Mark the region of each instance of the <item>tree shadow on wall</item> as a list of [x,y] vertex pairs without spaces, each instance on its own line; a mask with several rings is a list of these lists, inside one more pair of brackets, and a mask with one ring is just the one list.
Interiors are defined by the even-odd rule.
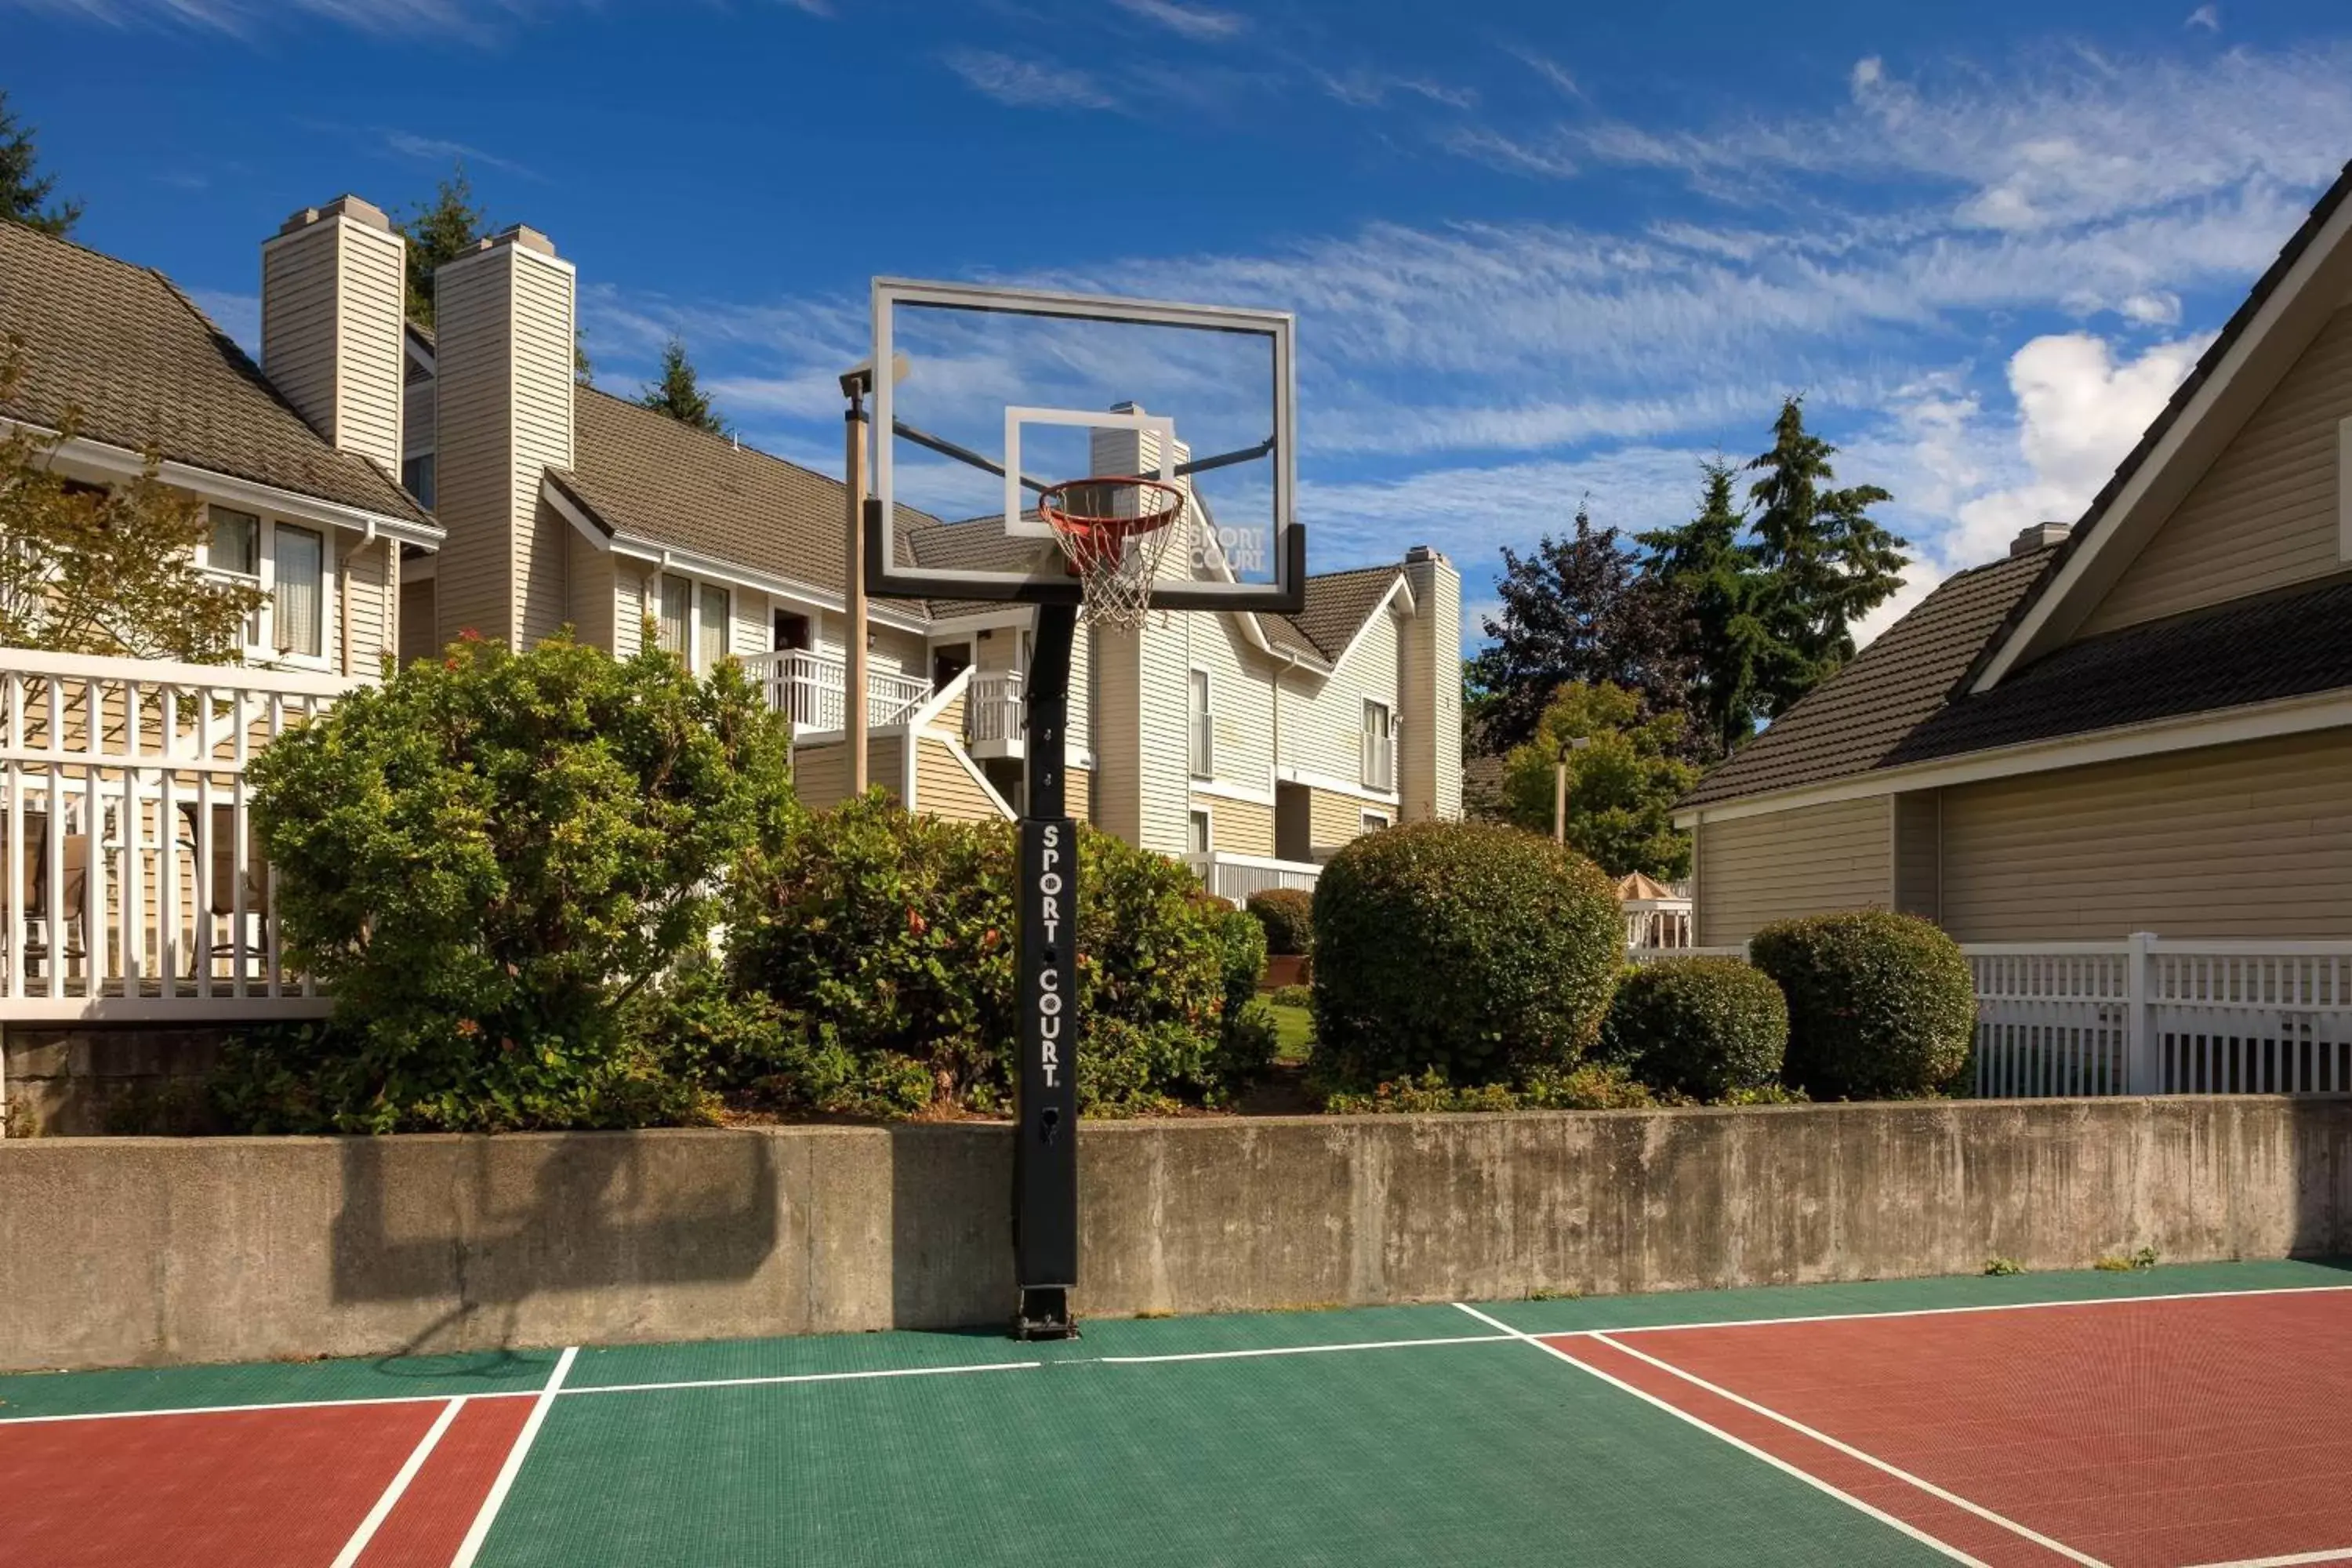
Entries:
[[2294,1257],[2352,1269],[2352,1094],[2295,1096],[2290,1102],[2290,1131],[2295,1184],[2289,1249]]
[[715,1131],[645,1134],[616,1132],[353,1138],[341,1144],[342,1205],[333,1226],[332,1294],[339,1303],[454,1302],[404,1345],[403,1354],[517,1343],[522,1306],[538,1297],[566,1292],[618,1292],[614,1316],[642,1316],[628,1292],[750,1279],[777,1249],[781,1203],[773,1139],[756,1133]]
[[1011,1217],[1013,1129],[1002,1123],[897,1124],[887,1129],[890,1141],[891,1324],[898,1329],[1004,1331],[1016,1306]]

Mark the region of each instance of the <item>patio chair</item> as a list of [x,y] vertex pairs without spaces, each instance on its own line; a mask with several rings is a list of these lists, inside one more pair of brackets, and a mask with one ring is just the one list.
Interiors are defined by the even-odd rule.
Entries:
[[[233,922],[227,940],[208,944],[195,958],[234,956],[241,951],[266,953],[268,921],[270,918],[268,868],[258,834],[247,829],[248,862],[243,868],[244,911],[255,922],[254,940],[249,946],[239,940],[246,934],[234,927],[240,868],[236,857],[235,805],[216,803],[211,806],[211,845],[208,911],[214,919]],[[184,801],[180,805],[189,823],[189,846],[195,846],[199,805]]]
[[[47,813],[28,811],[25,816],[22,906],[25,937],[22,958],[27,975],[51,956],[47,944],[48,917]],[[64,957],[68,962],[81,960],[87,953],[86,925],[89,840],[85,834],[66,834],[61,846],[65,888],[60,919],[66,936]]]

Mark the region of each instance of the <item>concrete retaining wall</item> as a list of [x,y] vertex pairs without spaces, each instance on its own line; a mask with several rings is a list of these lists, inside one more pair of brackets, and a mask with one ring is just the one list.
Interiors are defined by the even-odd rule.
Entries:
[[[1456,1117],[1192,1121],[1086,1126],[1083,1313],[1104,1315],[1523,1296],[1537,1289],[1614,1292],[1975,1271],[1996,1253],[2042,1269],[2152,1245],[2169,1261],[2352,1252],[2352,1100],[2179,1099]],[[394,1139],[68,1139],[0,1142],[0,1367],[72,1367],[992,1323],[1009,1308],[1008,1129],[954,1125]]]

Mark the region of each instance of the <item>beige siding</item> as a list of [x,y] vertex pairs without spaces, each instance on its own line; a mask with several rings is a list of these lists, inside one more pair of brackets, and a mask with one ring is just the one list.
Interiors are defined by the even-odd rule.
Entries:
[[520,249],[515,268],[514,423],[515,449],[513,475],[517,554],[524,572],[515,612],[526,644],[554,634],[568,616],[565,572],[572,525],[542,501],[541,484],[546,467],[571,467],[573,456],[574,380],[574,279],[571,271],[529,251]]
[[[1076,819],[1091,823],[1095,821],[1092,809],[1093,776],[1091,770],[1073,766],[1065,771],[1065,807],[1067,815]],[[1016,812],[1022,803],[1015,799]]]
[[1004,815],[978,779],[962,764],[950,742],[932,734],[918,737],[915,807],[922,813],[957,821],[1002,820]]
[[1404,819],[1457,818],[1462,815],[1461,615],[1459,574],[1443,555],[1433,554],[1430,560],[1408,563],[1406,573],[1417,607],[1405,630],[1400,678],[1400,781]]
[[1234,853],[1271,857],[1275,852],[1275,827],[1273,806],[1221,796],[1193,795],[1190,804],[1193,809],[1206,809],[1211,815],[1213,848]]
[[2352,731],[2338,731],[1949,788],[1943,793],[1944,923],[1960,941],[2113,940],[2141,930],[2174,936],[2337,940],[2352,938]]
[[[1271,672],[1263,658],[1245,647],[1234,618],[1223,614],[1195,614],[1171,616],[1165,632],[1183,642],[1181,659],[1187,674],[1197,668],[1209,675],[1213,736],[1211,777],[1220,783],[1263,793],[1271,787],[1274,775],[1273,697]],[[1188,695],[1177,720],[1180,728],[1190,721]],[[1189,734],[1185,734],[1186,765],[1189,776]]]
[[[1308,791],[1312,843],[1311,857],[1318,860],[1325,859],[1365,831],[1362,819],[1365,813],[1376,814],[1392,826],[1397,819],[1396,806],[1336,792],[1316,789]],[[1269,807],[1266,817],[1269,843],[1274,833],[1274,814]]]
[[399,545],[387,537],[364,544],[358,534],[344,532],[336,539],[343,571],[350,666],[343,673],[372,676],[378,672],[384,654],[395,651],[395,603],[389,577],[393,570],[389,560]]
[[646,644],[644,623],[649,612],[646,588],[651,569],[639,563],[615,558],[614,564],[613,650],[616,658],[633,658]]
[[399,659],[403,666],[418,658],[431,658],[439,652],[434,599],[437,579],[428,578],[404,582],[400,584]]
[[329,217],[268,242],[263,251],[263,364],[272,383],[331,444],[371,457],[396,474],[402,454],[404,357],[401,318],[404,297],[404,245],[398,236],[367,223]]
[[1941,899],[1940,793],[1922,790],[1896,795],[1894,802],[1895,864],[1895,909],[1929,920],[1940,920]]
[[772,626],[769,617],[770,602],[766,594],[737,587],[730,592],[730,610],[733,623],[730,633],[730,651],[736,658],[745,658],[769,651],[772,638]]
[[[1141,827],[1139,803],[1144,758],[1143,737],[1139,719],[1140,633],[1097,630],[1092,652],[1099,668],[1097,675],[1096,760],[1092,811],[1096,825],[1130,842],[1139,842]],[[1181,754],[1174,764],[1179,770],[1184,765]]]
[[271,383],[309,423],[331,439],[335,424],[338,265],[338,224],[321,222],[269,242],[263,248],[261,362]]
[[566,571],[570,600],[567,616],[580,643],[617,653],[618,590],[614,557],[584,537],[577,528],[566,527],[571,559]]
[[1285,673],[1281,682],[1278,721],[1281,764],[1346,784],[1357,784],[1362,776],[1360,746],[1364,701],[1369,699],[1399,708],[1400,629],[1397,618],[1386,610],[1377,613],[1328,679],[1304,673]]
[[[841,804],[848,795],[848,752],[843,742],[837,741],[795,746],[793,766],[795,795],[808,809],[822,811]],[[904,742],[901,733],[870,735],[868,748],[869,783],[880,786],[893,800],[902,797]]]
[[404,242],[397,236],[360,224],[341,225],[341,307],[338,322],[341,363],[337,421],[332,438],[338,447],[369,455],[397,478],[404,449]]
[[403,449],[403,458],[435,452],[436,434],[436,382],[430,377],[406,383],[404,390],[404,422]]
[[2148,542],[2084,624],[2085,636],[2330,574],[2343,569],[2337,504],[2337,425],[2352,414],[2352,310],[2338,312]]
[[1701,946],[1743,943],[1766,923],[1787,918],[1888,905],[1892,883],[1890,797],[1881,796],[1702,825],[1700,835],[1696,906]]

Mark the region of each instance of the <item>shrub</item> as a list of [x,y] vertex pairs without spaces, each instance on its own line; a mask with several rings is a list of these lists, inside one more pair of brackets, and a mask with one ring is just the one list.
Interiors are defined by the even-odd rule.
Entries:
[[[877,792],[807,820],[742,878],[731,955],[738,989],[771,998],[784,1022],[772,1058],[745,1065],[735,1077],[782,1104],[866,1114],[902,1114],[935,1107],[992,1112],[1009,1102],[1015,1030],[1013,837],[1008,824],[957,823],[909,815]],[[1178,1100],[1212,1100],[1232,1090],[1258,1045],[1250,1034],[1227,1030],[1229,994],[1250,995],[1262,958],[1254,924],[1218,900],[1203,898],[1185,867],[1082,826],[1076,929],[1081,1027],[1078,1081],[1082,1109],[1091,1114],[1146,1110]]]
[[1782,921],[1759,931],[1749,946],[1752,963],[1779,984],[1789,1004],[1790,1037],[1785,1069],[1789,1080],[1819,1100],[1909,1098],[1939,1093],[1959,1078],[1968,1064],[1976,1017],[1971,974],[1957,942],[1925,919],[1885,911],[1862,911]]
[[730,865],[756,844],[781,840],[790,814],[787,735],[754,689],[730,667],[698,683],[676,658],[654,651],[623,661],[559,637],[521,655],[475,638],[453,644],[440,661],[420,660],[273,743],[252,767],[259,835],[278,875],[278,921],[290,960],[328,985],[336,1000],[332,1029],[251,1033],[226,1069],[218,1100],[261,1125],[369,1132],[416,1128],[492,1130],[633,1124],[689,1113],[696,1093],[661,1079],[662,976],[709,941]]
[[1789,1009],[1778,985],[1760,971],[1741,961],[1713,956],[1663,960],[1628,973],[1619,986],[1604,1021],[1602,1053],[1654,1089],[1711,1100],[1778,1084],[1789,1033]]
[[1218,914],[1223,946],[1223,987],[1224,1018],[1234,1019],[1255,996],[1258,985],[1265,972],[1268,947],[1265,926],[1247,912],[1230,908],[1220,900]]
[[1313,997],[1311,986],[1302,984],[1279,986],[1269,994],[1266,1000],[1275,1005],[1299,1008],[1311,1008]]
[[1337,1081],[1360,1087],[1434,1072],[1455,1086],[1508,1082],[1541,1070],[1571,1068],[1593,1043],[1622,961],[1622,929],[1612,883],[1597,868],[1547,840],[1497,824],[1424,822],[1359,837],[1326,866],[1315,895],[1316,963],[1313,985],[1321,1056]]
[[1616,1064],[1588,1062],[1566,1070],[1550,1069],[1535,1072],[1523,1085],[1492,1084],[1456,1087],[1433,1071],[1416,1078],[1376,1084],[1369,1092],[1340,1090],[1326,1094],[1324,1110],[1332,1113],[1405,1113],[1645,1109],[1657,1103],[1647,1089]]
[[1279,955],[1305,955],[1312,951],[1314,931],[1313,892],[1299,889],[1271,889],[1250,895],[1244,905],[1248,913],[1255,917],[1264,929],[1267,952]]

